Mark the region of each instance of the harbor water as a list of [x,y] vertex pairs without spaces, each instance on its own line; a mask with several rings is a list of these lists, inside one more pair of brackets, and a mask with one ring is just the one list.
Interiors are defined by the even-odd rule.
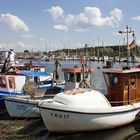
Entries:
[[[18,135],[22,135],[24,137],[20,137],[20,139],[33,140],[31,139],[42,140],[78,140],[76,139],[83,140],[139,140],[140,138],[140,121],[137,121],[130,124],[112,129],[98,131],[78,133],[76,134],[64,134],[66,135],[60,134],[49,134],[43,123],[44,122],[40,119],[38,120],[33,120],[33,123],[29,123],[31,121],[29,120],[28,119],[28,124],[23,127],[18,131]],[[93,71],[91,76],[92,84],[92,88],[98,90],[99,90],[104,94],[106,94],[106,87],[102,72],[103,68],[106,64],[107,63],[99,62],[92,62],[94,61],[90,62],[90,67],[94,69],[94,73]],[[64,80],[63,79],[63,73],[62,69],[65,68],[70,68],[76,66],[80,66],[80,63],[77,61],[60,61],[61,65],[60,75],[60,79]],[[45,65],[46,67],[46,72],[53,72],[55,69],[54,62],[49,61],[51,62],[40,61],[39,63],[42,65]],[[121,67],[126,65],[126,63],[115,63],[114,62],[113,67]],[[19,120],[18,118],[18,123],[21,123],[26,120]],[[9,138],[13,139],[17,139],[15,133],[15,136]],[[8,120],[4,120],[7,121],[7,127],[8,125]],[[34,61],[34,63],[38,63],[39,62]],[[0,130],[0,135],[2,132],[2,130]],[[129,64],[132,65],[138,65],[136,64]],[[10,122],[12,121],[16,121],[14,120],[10,120]],[[1,119],[1,115],[0,117]]]

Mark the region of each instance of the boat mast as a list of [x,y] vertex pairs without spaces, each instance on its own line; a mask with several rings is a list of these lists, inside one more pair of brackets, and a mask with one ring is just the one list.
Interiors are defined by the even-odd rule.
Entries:
[[99,60],[99,37],[98,40],[98,53],[97,51],[98,58],[98,62]]
[[124,34],[125,33],[126,34],[126,38],[127,42],[126,41],[127,49],[127,65],[129,68],[129,61],[130,55],[130,51],[128,39],[128,34],[130,33],[134,33],[134,31],[130,30],[132,29],[127,26],[129,25],[126,25],[126,31],[119,31],[120,34]]
[[55,79],[57,83],[59,79],[59,75],[60,73],[59,74],[60,70],[61,65],[59,61],[59,58],[56,57],[55,64]]
[[88,44],[85,43],[85,61],[84,65],[87,67],[88,55],[87,48]]
[[[83,49],[84,53],[84,55],[82,54],[80,58],[80,61],[82,69],[82,74],[83,76],[82,75],[83,79],[82,80],[86,79],[85,78],[85,73],[84,75],[85,67],[87,67],[87,48],[88,44],[85,43],[85,48]],[[84,57],[83,58],[83,56],[84,56]]]
[[119,63],[120,61],[120,39],[119,41]]

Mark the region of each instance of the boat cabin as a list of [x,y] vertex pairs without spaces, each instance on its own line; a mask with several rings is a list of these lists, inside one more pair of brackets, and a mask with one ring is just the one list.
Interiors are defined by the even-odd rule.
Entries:
[[12,93],[11,94],[15,93],[15,95],[19,93],[20,94],[22,93],[23,89],[22,87],[24,86],[26,78],[25,80],[25,76],[19,75],[1,75],[0,78],[0,91],[1,91],[0,95],[2,94],[6,94],[10,93],[8,94]]
[[73,89],[78,88],[90,88],[91,84],[90,83],[91,72],[89,68],[88,70],[87,68],[83,70],[82,68],[75,67],[73,68],[67,68],[63,69],[64,73],[65,85],[65,90]]
[[107,86],[107,94],[106,96],[107,98],[110,102],[112,106],[123,105],[134,104],[132,103],[139,102],[140,100],[140,69],[136,69],[132,68],[134,69],[125,69],[127,70],[119,69],[107,69],[103,71],[104,78]]
[[52,84],[52,75],[49,74],[49,73],[38,71],[32,71],[24,70],[20,70],[20,73],[25,76],[26,76],[26,81],[32,81],[38,83],[45,82],[45,80],[48,84],[49,80]]
[[[52,80],[50,81],[51,77],[50,75],[44,72],[37,72],[33,71],[21,70],[22,71],[14,70],[16,71],[11,71],[11,74],[6,74],[0,75],[0,92],[1,90],[0,96],[4,94],[12,94],[10,95],[15,94],[13,95],[20,94],[24,94],[24,90],[23,89],[26,83],[29,83],[27,82],[31,81],[37,84],[38,86],[38,88],[49,88],[49,84],[47,83],[46,85],[40,82],[43,82],[39,80],[43,80],[41,78],[42,77],[46,78],[44,80],[47,80],[48,83],[49,81],[52,82]],[[50,84],[51,87],[51,83]]]

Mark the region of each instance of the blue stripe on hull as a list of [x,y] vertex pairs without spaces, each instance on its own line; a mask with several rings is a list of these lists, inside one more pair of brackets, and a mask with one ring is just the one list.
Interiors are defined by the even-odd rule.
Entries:
[[11,92],[7,92],[1,91],[0,94],[0,110],[4,108],[5,108],[4,97],[9,96],[22,95],[19,93]]
[[39,87],[36,89],[44,89],[49,90],[54,88],[51,86],[43,86],[45,87],[41,86],[43,87]]

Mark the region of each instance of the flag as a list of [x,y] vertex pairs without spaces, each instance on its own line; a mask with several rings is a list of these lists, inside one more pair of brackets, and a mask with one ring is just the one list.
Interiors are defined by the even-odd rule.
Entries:
[[31,67],[32,65],[32,60],[31,60],[28,62],[28,66]]
[[134,39],[129,45],[129,49],[132,49],[136,47],[136,44]]

